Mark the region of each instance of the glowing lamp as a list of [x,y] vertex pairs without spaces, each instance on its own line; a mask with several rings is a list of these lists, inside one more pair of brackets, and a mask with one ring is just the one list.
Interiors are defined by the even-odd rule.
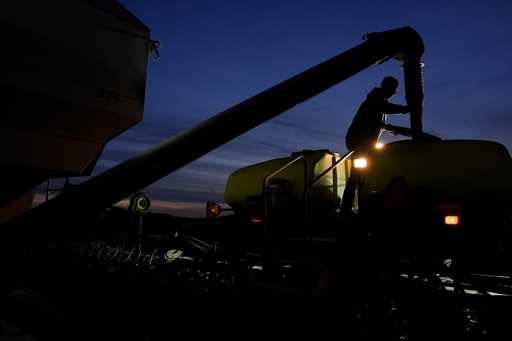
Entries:
[[375,144],[375,148],[378,149],[382,149],[384,146],[384,144],[380,142],[379,142]]
[[208,201],[207,204],[206,210],[207,216],[208,219],[212,219],[220,215],[221,211],[221,206],[216,203],[212,201]]
[[460,217],[457,215],[447,215],[445,216],[444,217],[444,221],[445,225],[452,226],[456,226],[460,224]]
[[359,158],[354,160],[354,167],[358,169],[363,169],[367,167],[367,162],[366,158]]

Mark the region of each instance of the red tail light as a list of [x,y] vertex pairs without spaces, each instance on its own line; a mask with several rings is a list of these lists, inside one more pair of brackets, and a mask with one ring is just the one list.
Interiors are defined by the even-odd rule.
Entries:
[[206,210],[207,216],[208,219],[212,219],[220,215],[221,211],[221,206],[212,201],[208,201],[207,204]]
[[259,224],[263,223],[263,219],[258,217],[252,216],[251,219],[251,223],[255,224]]

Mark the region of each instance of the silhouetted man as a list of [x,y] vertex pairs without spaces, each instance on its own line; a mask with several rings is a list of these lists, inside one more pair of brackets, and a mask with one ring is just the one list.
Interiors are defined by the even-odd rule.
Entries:
[[[354,151],[353,158],[365,153],[376,145],[378,139],[384,128],[385,122],[385,115],[390,114],[405,113],[409,112],[408,106],[389,103],[388,99],[392,97],[397,91],[399,83],[394,77],[388,76],[381,81],[381,86],[373,89],[359,108],[346,134],[346,144],[349,151]],[[359,178],[352,168],[351,175],[348,181],[344,193],[342,203],[342,211],[349,211],[353,204],[357,183]]]

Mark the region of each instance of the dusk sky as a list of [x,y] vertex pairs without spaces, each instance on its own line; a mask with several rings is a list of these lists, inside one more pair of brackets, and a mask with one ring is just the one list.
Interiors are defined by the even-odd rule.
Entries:
[[[418,31],[424,39],[426,50],[423,60],[425,84],[424,131],[446,138],[491,139],[512,148],[512,109],[510,86],[512,82],[512,1],[506,1],[351,1],[288,0],[228,1],[194,1],[121,0],[124,5],[150,27],[152,38],[161,42],[160,60],[150,60],[144,121],[109,143],[95,170],[96,174],[145,150],[155,144],[265,89],[362,42],[361,37],[368,32],[382,31],[409,25]],[[345,153],[344,135],[359,105],[369,91],[386,75],[393,75],[402,81],[400,63],[393,59],[384,64],[374,66],[251,131],[156,183],[144,191],[155,201],[169,201],[170,213],[196,215],[204,213],[204,203],[208,200],[222,202],[225,183],[230,173],[243,166],[273,158],[287,156],[294,151],[305,149],[328,149]],[[407,126],[410,120],[406,117],[390,119],[391,123]],[[405,102],[403,85],[392,101],[398,103]]]

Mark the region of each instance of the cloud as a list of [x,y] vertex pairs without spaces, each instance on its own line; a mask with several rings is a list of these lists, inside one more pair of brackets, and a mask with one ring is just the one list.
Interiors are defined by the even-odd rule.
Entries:
[[[294,130],[307,135],[311,134],[312,135],[319,135],[323,137],[330,137],[335,138],[339,137],[337,134],[327,129],[322,130],[309,128],[308,126],[303,123],[296,123],[289,120],[279,119],[274,119],[271,123],[281,127],[281,128],[285,128]],[[328,127],[331,128],[333,127]]]
[[509,82],[512,78],[512,73],[508,73],[493,74],[487,75],[483,77],[477,78],[463,78],[446,80],[430,83],[432,84],[428,85],[428,90],[432,90],[436,91],[445,89],[447,87],[451,87],[458,86],[459,89],[460,86],[467,87],[480,87],[483,83],[487,87],[493,83],[498,83]]
[[290,154],[293,152],[293,149],[289,147],[285,146],[275,143],[269,142],[262,140],[258,142],[259,145],[268,147],[277,151],[282,151],[283,153]]
[[239,168],[248,165],[244,160],[237,159],[232,156],[215,154],[207,154],[198,161],[206,166],[211,167],[219,166],[228,168],[235,167]]
[[468,139],[485,138],[493,140],[501,139],[497,142],[507,143],[510,149],[512,136],[510,133],[512,125],[512,114],[505,111],[501,112],[491,112],[484,109],[480,112],[471,111],[462,113],[448,113],[439,115],[430,119],[438,128],[437,129],[440,133],[441,137],[452,138],[470,138]]
[[122,161],[119,160],[103,159],[99,159],[96,165],[96,172],[94,173],[98,173],[99,168],[100,169],[103,171],[107,169],[111,168],[117,165]]

